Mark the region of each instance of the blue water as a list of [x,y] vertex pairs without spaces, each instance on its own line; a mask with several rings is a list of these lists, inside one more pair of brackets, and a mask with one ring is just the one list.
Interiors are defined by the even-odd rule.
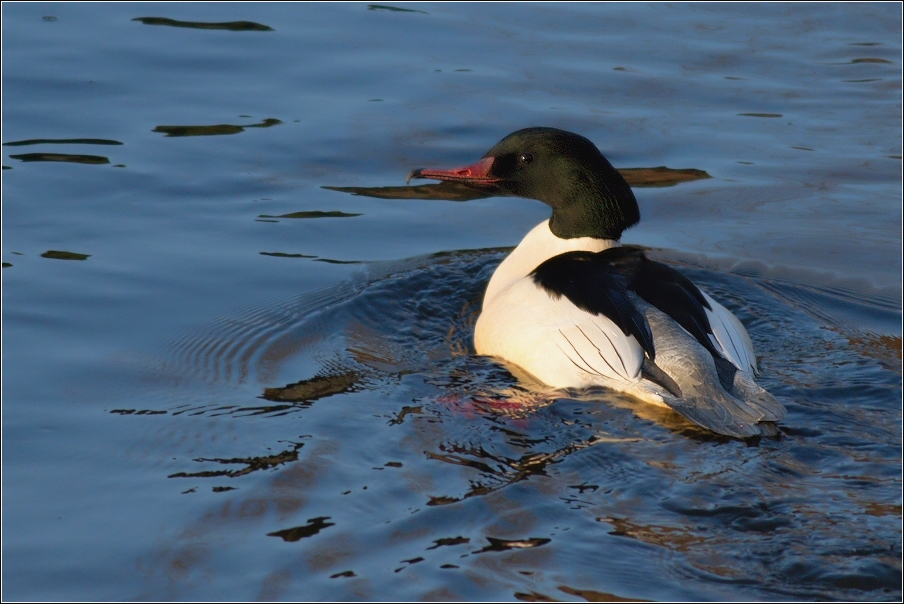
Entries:
[[[409,600],[421,599],[900,600],[901,592],[901,10],[896,4],[640,5],[398,4],[407,11],[362,4],[3,4],[3,382],[3,598],[13,600],[130,599]],[[539,201],[507,198],[449,201],[373,198],[320,188],[402,186],[409,169],[469,164],[510,131],[533,125],[562,127],[591,138],[617,168],[657,167],[703,169],[711,178],[636,191],[643,221],[623,236],[708,288],[746,323],[760,359],[762,384],[789,409],[778,438],[751,443],[713,436],[672,414],[606,391],[531,407],[527,387],[491,360],[474,356],[470,338],[483,287],[503,253],[549,213]],[[211,23],[250,21],[271,29],[234,31],[138,22],[142,16]]]

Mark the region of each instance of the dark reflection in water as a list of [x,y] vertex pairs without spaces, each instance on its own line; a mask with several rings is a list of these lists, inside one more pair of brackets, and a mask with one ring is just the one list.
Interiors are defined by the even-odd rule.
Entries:
[[[634,585],[644,585],[654,567],[659,581],[683,586],[722,585],[739,599],[896,599],[900,593],[900,405],[901,339],[892,333],[900,323],[900,294],[814,273],[650,250],[651,255],[676,266],[726,304],[747,326],[761,359],[762,381],[789,409],[778,438],[743,442],[709,433],[671,412],[601,389],[566,394],[549,392],[487,358],[473,356],[470,339],[485,283],[506,252],[485,250],[443,254],[396,263],[371,263],[354,279],[283,302],[243,311],[175,343],[165,371],[204,383],[210,399],[165,404],[169,434],[190,418],[241,422],[245,431],[266,425],[269,439],[281,438],[278,453],[205,455],[204,448],[217,449],[217,428],[184,463],[221,465],[169,474],[178,480],[230,478],[238,488],[170,540],[147,563],[162,574],[178,561],[182,572],[203,573],[217,562],[206,544],[225,531],[248,530],[297,543],[299,559],[289,559],[281,571],[304,584],[314,576],[368,578],[392,589],[391,576],[422,572],[454,573],[446,599],[464,596],[471,587],[508,589],[509,597],[539,601],[563,594],[591,600],[631,601],[595,588],[603,571]],[[272,509],[286,529],[272,532]],[[253,404],[255,392],[275,404]]]
[[672,186],[680,183],[711,178],[709,174],[702,170],[694,169],[671,169],[664,166],[648,168],[627,168],[618,170],[631,187],[661,187]]
[[85,260],[91,256],[86,254],[65,251],[49,250],[41,254],[41,257],[50,259],[69,260]]
[[188,28],[214,30],[245,31],[275,31],[271,27],[261,24],[249,21],[219,22],[202,22],[180,21],[172,19],[159,17],[142,17],[131,19],[134,21],[138,21],[148,25],[157,25]]
[[361,216],[363,214],[357,213],[349,213],[338,211],[301,211],[280,215],[259,215],[258,218],[267,218],[274,219],[278,218],[295,219],[330,218],[351,217]]
[[278,531],[266,534],[269,536],[279,537],[288,542],[294,542],[317,534],[324,529],[335,525],[335,523],[325,522],[331,517],[316,517],[308,520],[308,524],[306,525]]
[[321,188],[362,196],[386,199],[420,199],[458,201],[467,201],[487,198],[495,195],[485,190],[478,190],[456,182],[441,182],[443,183],[414,186],[384,187],[343,187],[325,186]]
[[[491,187],[476,189],[459,182],[446,181],[437,184],[397,187],[347,187],[323,186],[321,188],[363,196],[386,199],[410,199],[443,200],[463,202],[491,197],[501,193]],[[665,187],[701,179],[712,178],[705,171],[696,169],[672,169],[662,166],[650,168],[631,168],[619,169],[620,173],[632,187]]]
[[260,252],[261,255],[269,256],[273,257],[292,258],[309,258],[307,259],[317,258],[317,256],[294,253],[270,252]]
[[[501,456],[472,445],[463,446],[457,443],[439,444],[439,452],[424,451],[428,458],[450,464],[469,467],[479,471],[483,478],[471,482],[469,489],[459,497],[443,495],[430,497],[425,505],[434,506],[453,504],[473,496],[483,496],[535,476],[547,476],[548,467],[575,452],[605,441],[604,437],[592,437],[584,441],[569,443],[558,450],[539,453],[531,452],[516,458]],[[510,443],[526,447],[532,445],[542,444],[543,439],[539,442],[533,442],[526,435],[515,431],[497,428],[511,438]]]
[[19,160],[23,162],[60,162],[90,164],[109,164],[110,160],[106,157],[102,156],[75,154],[47,153],[29,153],[25,154],[9,155],[10,158]]
[[[310,259],[316,262],[341,265],[344,264],[362,264],[362,261],[354,260],[343,260],[324,258],[319,257],[315,255],[309,255],[297,253],[269,252],[260,252],[261,255],[284,258],[293,258]],[[277,222],[275,221],[262,221],[259,222]]]
[[514,540],[506,540],[487,537],[488,545],[481,549],[471,553],[475,554],[479,554],[487,552],[493,552],[504,551],[514,549],[523,549],[542,546],[552,541],[546,538],[534,538]]
[[140,410],[134,409],[113,409],[109,412],[113,414],[126,415],[163,415],[169,413],[164,410],[154,410],[144,409]]
[[167,137],[204,136],[223,135],[229,135],[243,132],[245,128],[266,128],[283,123],[279,119],[267,118],[258,124],[240,125],[234,125],[224,124],[204,126],[168,126],[164,125],[156,127],[153,132],[165,133]]
[[331,264],[362,264],[362,261],[354,260],[343,260],[324,258],[318,258],[313,261],[316,262],[321,262]]
[[246,475],[254,471],[271,469],[283,464],[298,461],[298,451],[304,443],[293,443],[292,447],[277,454],[255,457],[222,459],[216,458],[199,458],[194,461],[201,462],[224,464],[240,464],[246,466],[237,470],[223,470],[190,472],[181,472],[169,475],[168,478],[207,477],[215,477],[226,476],[232,478]]
[[459,536],[454,538],[445,538],[434,540],[434,545],[426,549],[429,550],[435,549],[439,547],[446,546],[452,546],[462,544],[466,544],[470,542],[470,539],[463,537]]
[[395,12],[408,12],[413,13],[430,14],[428,12],[413,9],[403,8],[385,5],[372,5],[368,5],[368,10],[383,10]]
[[32,139],[3,143],[3,146],[24,146],[40,144],[80,144],[103,145],[123,145],[123,143],[118,141],[105,139],[87,138],[78,138],[76,139]]

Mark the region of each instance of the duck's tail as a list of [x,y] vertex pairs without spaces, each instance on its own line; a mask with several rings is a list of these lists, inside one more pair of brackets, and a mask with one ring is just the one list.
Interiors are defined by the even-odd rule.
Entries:
[[774,396],[755,383],[751,375],[746,372],[738,371],[734,377],[732,395],[744,401],[762,415],[761,421],[775,422],[784,418],[786,414],[786,409]]
[[743,438],[755,436],[772,436],[778,433],[773,423],[785,417],[785,408],[769,393],[757,385],[746,372],[737,371],[731,392],[727,392],[719,383],[710,381],[696,384],[690,389],[686,389],[681,398],[663,397],[664,402],[675,411],[686,418],[716,433]]

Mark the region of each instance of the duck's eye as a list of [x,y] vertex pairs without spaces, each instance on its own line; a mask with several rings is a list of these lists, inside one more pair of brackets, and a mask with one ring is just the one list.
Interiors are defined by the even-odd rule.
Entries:
[[530,164],[533,160],[533,156],[529,153],[522,153],[519,157],[519,162],[523,164]]

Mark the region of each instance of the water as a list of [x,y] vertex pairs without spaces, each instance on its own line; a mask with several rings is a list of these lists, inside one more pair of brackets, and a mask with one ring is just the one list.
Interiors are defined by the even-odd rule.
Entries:
[[[3,596],[7,599],[727,599],[897,600],[901,598],[901,12],[895,5],[403,5],[412,13],[365,5],[5,4],[3,8],[3,143],[54,140],[3,147],[3,324]],[[534,124],[570,129],[593,139],[617,168],[663,167],[702,169],[712,178],[636,190],[643,220],[623,238],[684,271],[743,319],[761,359],[762,382],[789,410],[779,438],[747,443],[708,434],[676,416],[606,391],[542,402],[501,366],[471,354],[470,337],[484,284],[505,252],[549,212],[539,201],[497,198],[449,201],[375,198],[320,188],[402,186],[410,168],[467,164],[510,131]],[[248,21],[273,29],[203,29],[132,20],[143,16],[204,23]]]

